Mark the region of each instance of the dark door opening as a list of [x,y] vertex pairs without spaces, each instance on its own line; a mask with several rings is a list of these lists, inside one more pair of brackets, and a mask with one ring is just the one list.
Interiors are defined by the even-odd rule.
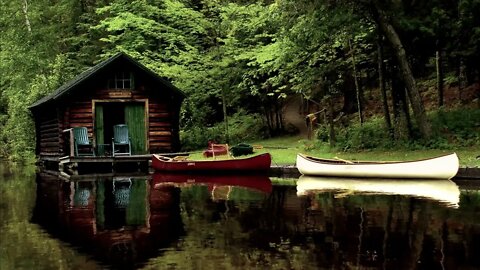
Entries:
[[131,154],[143,154],[147,153],[147,133],[145,109],[146,103],[144,102],[99,102],[95,104],[95,130],[96,142],[99,154],[104,153],[108,154],[108,150],[111,146],[113,135],[113,126],[120,124],[126,124],[128,128],[128,133],[131,144]]
[[113,126],[119,124],[125,124],[125,103],[103,103],[103,110],[104,132],[104,142],[111,143],[113,136]]

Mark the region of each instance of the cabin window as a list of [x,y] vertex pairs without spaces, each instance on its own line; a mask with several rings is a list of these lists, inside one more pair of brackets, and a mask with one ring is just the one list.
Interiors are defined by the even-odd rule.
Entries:
[[113,78],[109,79],[108,84],[108,88],[113,89],[133,89],[133,74],[129,72],[118,72],[113,75]]

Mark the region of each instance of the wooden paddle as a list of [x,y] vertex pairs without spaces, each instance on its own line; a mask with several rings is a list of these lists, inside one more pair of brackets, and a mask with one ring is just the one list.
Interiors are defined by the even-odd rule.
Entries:
[[354,162],[349,160],[342,159],[338,157],[334,157],[334,159],[344,162],[348,164],[354,164]]

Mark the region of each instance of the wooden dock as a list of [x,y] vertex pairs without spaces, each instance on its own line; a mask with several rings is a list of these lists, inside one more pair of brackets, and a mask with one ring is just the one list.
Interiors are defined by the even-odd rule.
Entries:
[[[152,173],[151,162],[152,154],[146,154],[142,155],[108,156],[66,156],[58,158],[51,158],[43,159],[43,161],[58,166],[58,171],[62,173],[70,175],[91,174],[133,173],[138,172],[148,173]],[[272,165],[270,170],[269,175],[275,177],[284,177],[297,178],[301,175],[295,165]],[[461,167],[453,180],[480,180],[480,167]],[[183,151],[182,153],[161,153],[161,155],[174,157],[181,155],[189,155]]]
[[[118,172],[142,172],[146,173],[150,172],[150,166],[152,154],[144,154],[142,155],[102,156],[65,156],[57,158],[53,157],[48,159],[43,159],[44,163],[50,163],[50,166],[44,166],[50,168],[59,166],[57,171],[71,175],[86,174],[106,174]],[[187,153],[161,153],[161,155],[168,156],[176,156],[189,154]]]
[[146,155],[114,156],[116,157],[108,156],[103,156],[99,157],[89,156],[75,157],[67,156],[59,158],[58,161],[59,171],[65,173],[74,175],[88,173],[107,173],[121,171],[121,172],[132,171],[137,171],[148,172],[149,164],[152,155],[148,154]]

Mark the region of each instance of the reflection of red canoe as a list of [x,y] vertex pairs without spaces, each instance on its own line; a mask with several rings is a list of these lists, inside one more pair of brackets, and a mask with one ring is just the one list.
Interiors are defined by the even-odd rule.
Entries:
[[160,173],[158,172],[153,174],[153,183],[155,188],[159,188],[170,185],[179,186],[201,185],[218,186],[231,186],[240,187],[258,190],[265,193],[270,193],[272,190],[272,183],[267,175],[259,175],[255,174],[249,175],[216,175],[194,174],[186,174]]
[[198,161],[182,160],[177,160],[158,155],[152,155],[152,166],[154,170],[161,171],[184,172],[196,171],[211,172],[222,171],[226,172],[227,171],[233,172],[234,171],[240,172],[255,171],[267,171],[270,169],[271,161],[271,157],[269,153],[262,154],[251,157],[239,159],[213,160],[202,160]]

